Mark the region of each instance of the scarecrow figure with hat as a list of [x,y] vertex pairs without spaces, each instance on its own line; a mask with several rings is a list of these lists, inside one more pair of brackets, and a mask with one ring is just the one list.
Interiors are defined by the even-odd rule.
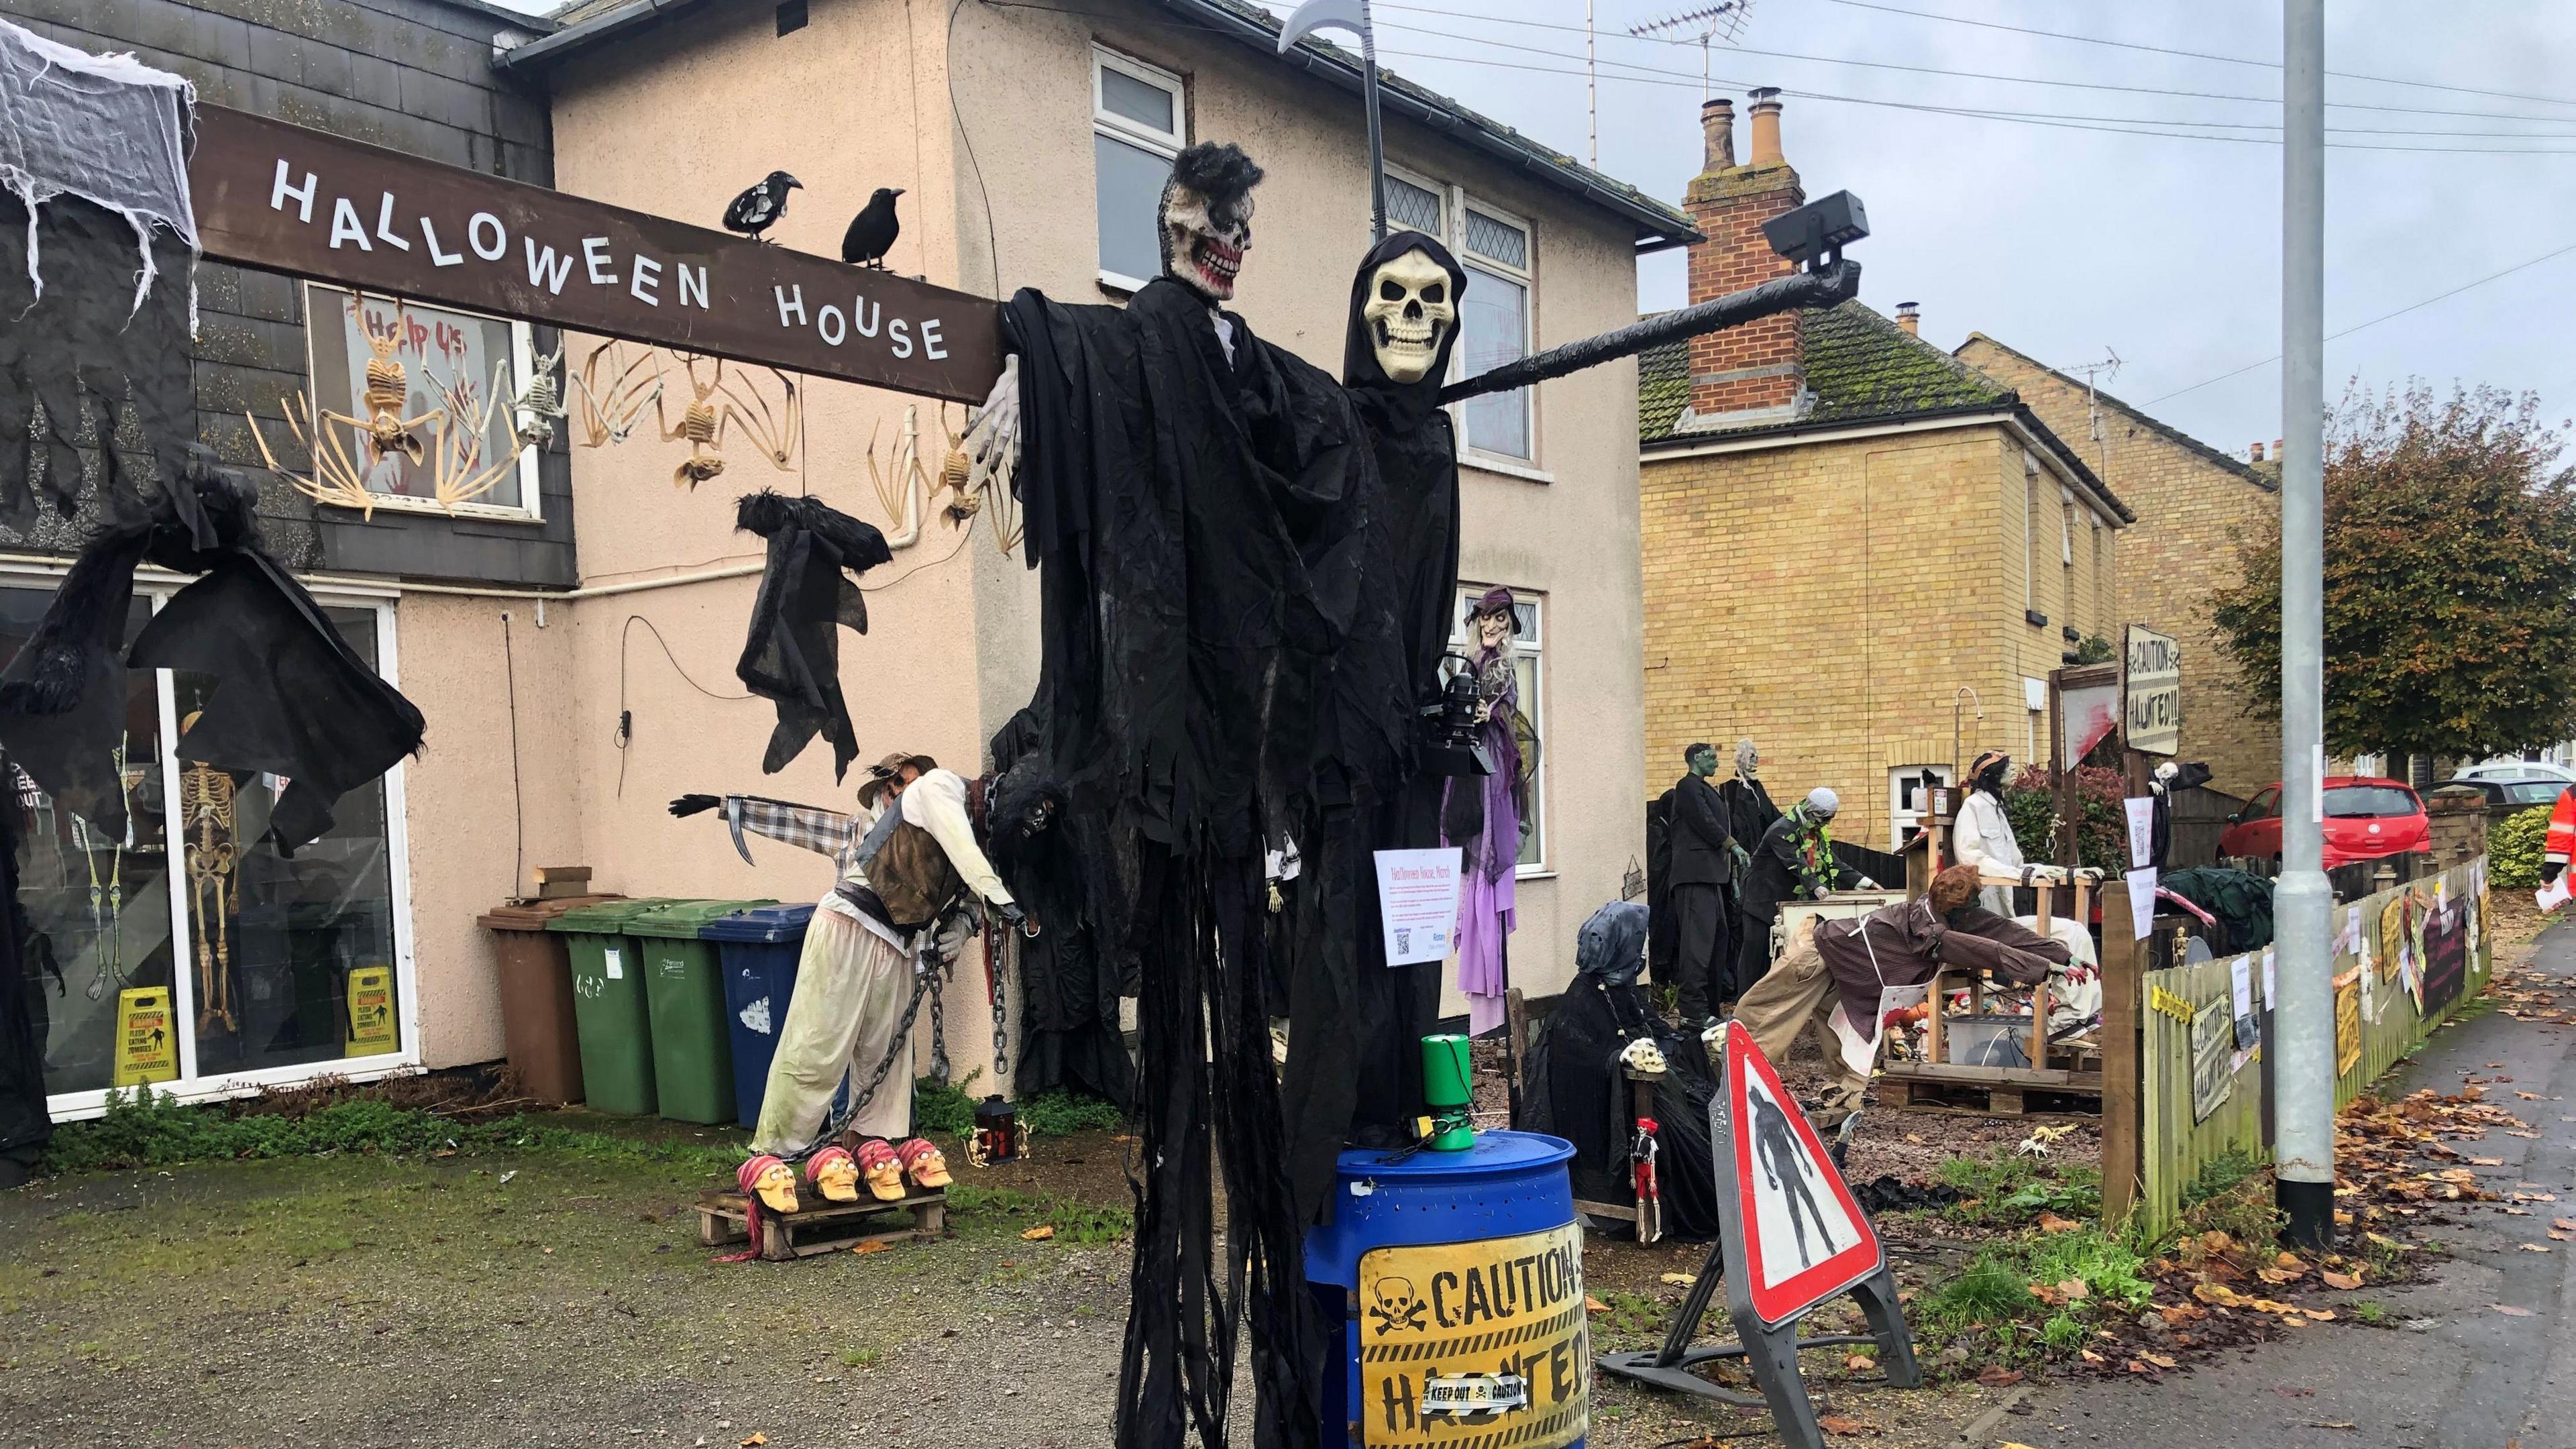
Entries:
[[[749,796],[688,795],[671,802],[675,817],[721,809],[740,842],[742,830],[827,855],[839,877],[812,917],[741,1182],[745,1193],[775,1212],[798,1210],[793,1160],[803,1159],[807,1181],[828,1201],[857,1201],[861,1184],[882,1201],[904,1197],[907,1176],[916,1187],[943,1187],[950,1180],[941,1154],[928,1141],[911,1136],[912,1072],[894,1070],[909,1048],[909,1028],[924,994],[940,989],[941,968],[979,927],[976,898],[1015,926],[1024,916],[978,845],[968,811],[966,782],[928,756],[897,751],[870,768],[857,793],[861,815]],[[832,1098],[846,1079],[852,1091],[846,1124],[827,1124]]]

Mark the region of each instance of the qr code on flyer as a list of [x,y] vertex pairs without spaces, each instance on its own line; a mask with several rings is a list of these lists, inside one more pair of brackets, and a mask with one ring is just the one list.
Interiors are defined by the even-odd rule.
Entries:
[[1395,943],[1398,954],[1408,954],[1412,949],[1412,927],[1399,927],[1394,930]]

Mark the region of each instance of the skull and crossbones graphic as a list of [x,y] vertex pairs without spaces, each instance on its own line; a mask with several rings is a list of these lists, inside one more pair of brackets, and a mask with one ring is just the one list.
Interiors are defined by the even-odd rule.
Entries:
[[1369,1316],[1378,1322],[1377,1333],[1382,1337],[1401,1328],[1407,1331],[1421,1331],[1428,1306],[1415,1292],[1409,1280],[1397,1276],[1378,1280],[1374,1287],[1374,1301],[1367,1311]]

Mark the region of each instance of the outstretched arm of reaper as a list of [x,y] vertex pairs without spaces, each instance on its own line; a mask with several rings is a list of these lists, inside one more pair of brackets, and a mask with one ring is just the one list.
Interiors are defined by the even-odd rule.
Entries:
[[722,807],[735,847],[747,864],[754,863],[744,840],[745,831],[822,854],[840,864],[864,833],[869,822],[846,812],[753,796],[689,794],[674,800],[668,808],[676,818]]
[[1750,323],[1781,312],[1827,308],[1856,297],[1862,268],[1855,261],[1839,260],[1814,270],[1784,277],[1685,308],[1663,313],[1623,328],[1556,347],[1450,385],[1440,392],[1441,403],[1519,388],[1643,352],[1658,345]]

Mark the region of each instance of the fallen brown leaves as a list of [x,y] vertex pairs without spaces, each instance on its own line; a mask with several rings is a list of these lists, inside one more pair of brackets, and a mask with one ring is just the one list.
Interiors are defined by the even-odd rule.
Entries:
[[[2521,1130],[2527,1125],[2504,1108],[2482,1102],[2482,1089],[2472,1086],[2453,1096],[2425,1088],[2393,1102],[2368,1096],[2355,1099],[2338,1117],[2338,1214],[2365,1228],[2401,1222],[2453,1204],[2502,1200],[2503,1196],[2484,1185],[2474,1168],[2503,1166],[2502,1158],[2484,1156],[2465,1157],[2448,1143],[2482,1140],[2490,1130]],[[2443,1161],[2467,1163],[2463,1166],[2441,1166]]]

